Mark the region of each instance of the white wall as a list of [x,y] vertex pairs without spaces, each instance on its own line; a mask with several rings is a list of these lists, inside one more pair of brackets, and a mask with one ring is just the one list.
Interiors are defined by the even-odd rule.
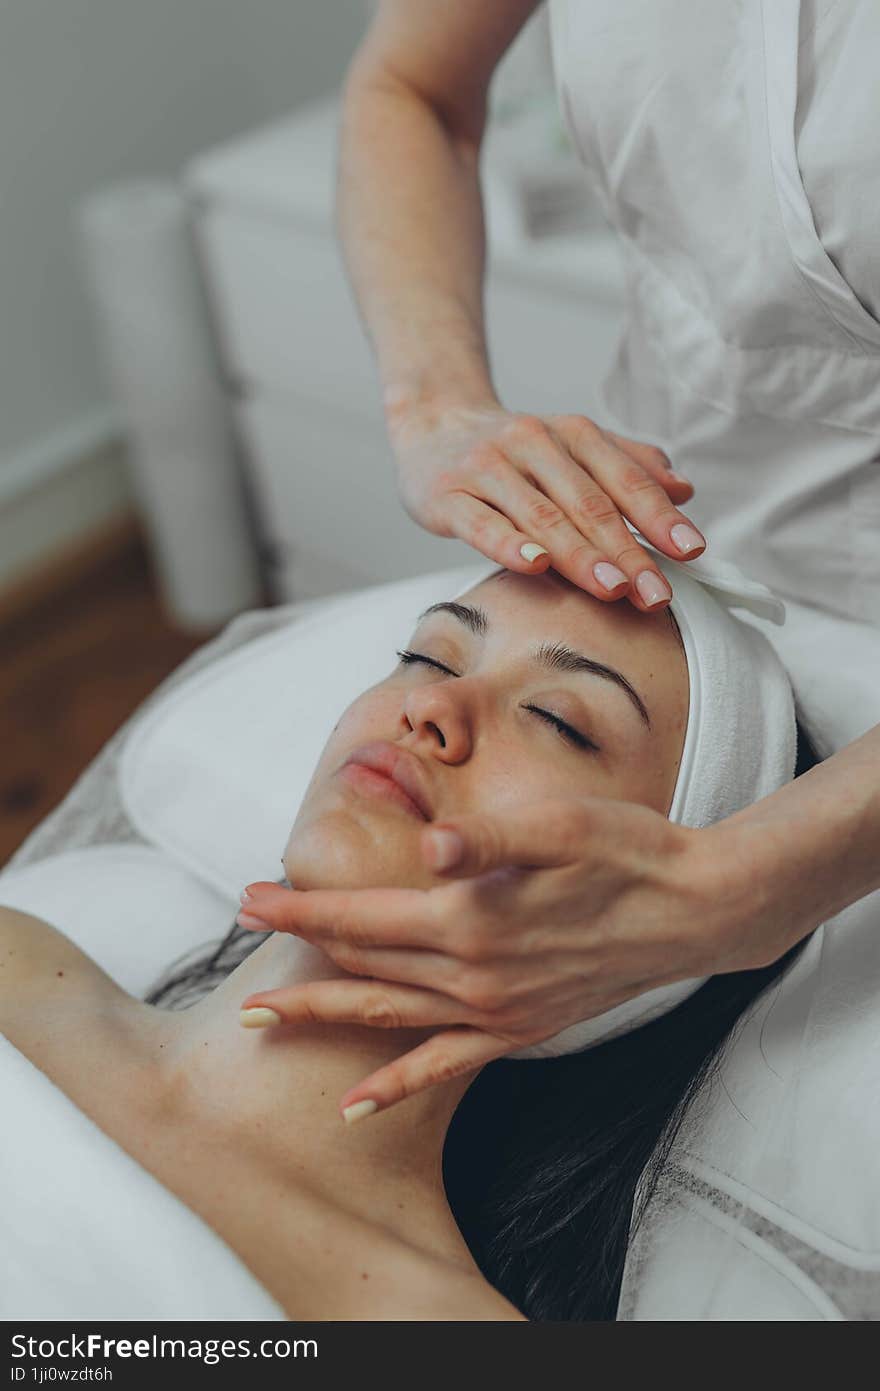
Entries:
[[67,440],[100,439],[108,395],[97,356],[89,306],[82,286],[71,213],[80,197],[104,183],[144,175],[173,175],[190,156],[337,86],[367,23],[365,0],[0,0],[0,502],[23,482],[29,470],[64,454]]

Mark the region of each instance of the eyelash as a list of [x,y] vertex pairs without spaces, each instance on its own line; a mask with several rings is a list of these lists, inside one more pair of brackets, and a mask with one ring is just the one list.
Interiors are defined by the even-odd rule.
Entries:
[[[525,704],[524,708],[536,714],[555,729],[566,742],[580,749],[599,752],[599,746],[575,729],[562,719],[551,712],[531,704]],[[447,667],[433,659],[405,648],[396,652],[403,665],[418,663],[424,664],[453,676],[458,675]]]

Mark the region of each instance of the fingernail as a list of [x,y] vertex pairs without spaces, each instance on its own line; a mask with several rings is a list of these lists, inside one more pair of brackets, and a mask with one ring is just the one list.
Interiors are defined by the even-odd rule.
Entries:
[[671,469],[671,477],[677,481],[688,486],[693,486],[690,479],[676,471]]
[[240,1024],[247,1028],[260,1028],[278,1024],[282,1022],[281,1017],[275,1010],[267,1007],[252,1007],[240,1009]]
[[638,575],[635,582],[639,594],[646,605],[650,606],[671,598],[671,589],[666,583],[656,572],[648,570]]
[[244,888],[239,895],[240,903],[245,904],[251,901],[253,896],[249,893],[248,889]]
[[252,914],[240,910],[236,917],[237,924],[245,928],[255,929],[264,931],[269,930],[269,925],[264,921]]
[[596,578],[605,589],[611,591],[622,583],[628,582],[628,576],[617,567],[607,562],[599,562],[593,568],[593,572]]
[[531,542],[523,544],[520,548],[520,555],[526,560],[531,563],[540,555],[548,554],[547,549],[537,543]]
[[371,1099],[365,1099],[344,1108],[342,1114],[344,1120],[346,1124],[350,1124],[372,1114],[378,1110],[378,1105],[376,1101]]
[[445,869],[456,863],[461,857],[463,850],[463,843],[460,835],[453,830],[442,829],[432,832],[429,838],[430,856],[433,866],[438,869]]
[[671,528],[670,537],[680,552],[687,553],[695,549],[704,547],[706,543],[701,534],[691,525],[684,523],[679,523]]

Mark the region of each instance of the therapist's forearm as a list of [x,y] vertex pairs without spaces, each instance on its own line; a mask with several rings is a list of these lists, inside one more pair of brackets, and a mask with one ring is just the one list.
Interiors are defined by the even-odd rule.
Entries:
[[341,123],[336,208],[337,232],[361,317],[375,353],[387,412],[447,401],[469,406],[497,402],[488,362],[483,309],[485,233],[476,144],[453,134],[429,102],[392,76],[373,69],[366,75],[354,64],[346,80]]
[[880,886],[880,725],[797,779],[715,827],[744,831],[742,870],[754,870],[754,891],[766,904],[769,912],[785,912],[791,946],[815,927]]

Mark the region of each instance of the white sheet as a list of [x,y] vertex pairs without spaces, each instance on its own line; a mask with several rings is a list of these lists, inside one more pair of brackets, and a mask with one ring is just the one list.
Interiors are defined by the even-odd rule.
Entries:
[[[220,1237],[87,1117],[4,1037],[0,1037],[0,1087],[6,1119],[0,1144],[0,1310],[1,1319],[284,1320],[287,1315]],[[0,876],[0,902],[47,918],[92,955],[125,988],[140,994],[172,958],[201,942],[223,935],[235,913],[227,897],[213,892],[159,852],[129,845],[74,851]]]

